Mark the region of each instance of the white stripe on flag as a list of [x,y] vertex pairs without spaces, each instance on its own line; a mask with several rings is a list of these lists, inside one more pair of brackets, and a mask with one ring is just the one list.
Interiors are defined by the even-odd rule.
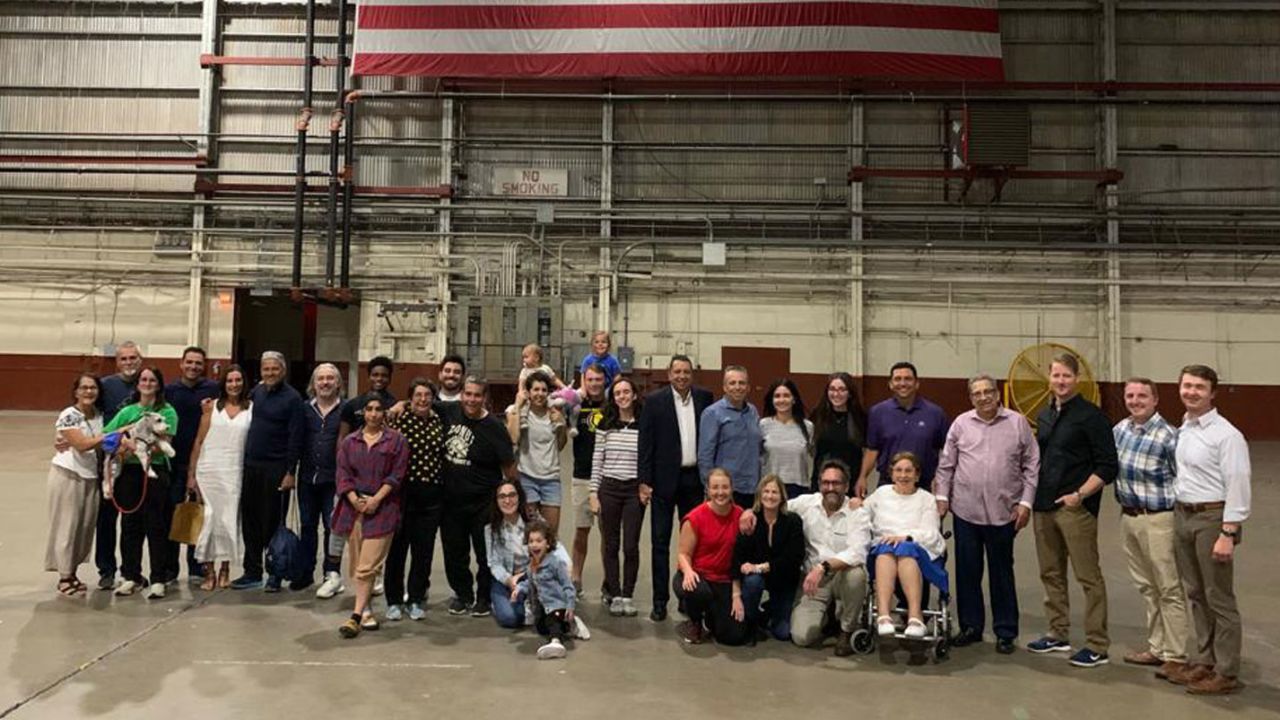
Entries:
[[525,54],[664,53],[805,52],[824,51],[905,53],[1000,58],[1000,34],[959,31],[860,27],[741,27],[737,28],[634,28],[614,29],[604,32],[597,29],[515,30],[361,30],[359,36],[358,53],[455,54]]

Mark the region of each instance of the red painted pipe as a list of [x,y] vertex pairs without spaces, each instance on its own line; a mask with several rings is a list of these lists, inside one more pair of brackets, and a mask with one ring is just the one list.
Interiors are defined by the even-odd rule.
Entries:
[[[198,179],[195,184],[195,192],[208,194],[221,193],[290,193],[295,191],[295,185],[255,183],[224,183]],[[453,196],[453,187],[448,185],[428,186],[353,186],[356,195],[380,195],[411,196],[435,198],[447,198]],[[327,192],[327,186],[309,185],[305,188],[307,193],[318,193]]]
[[976,168],[955,170],[922,168],[892,168],[856,166],[848,173],[848,182],[861,182],[873,178],[927,179],[963,179],[988,178],[1091,181],[1106,185],[1118,184],[1124,177],[1123,171],[1113,168],[1091,171],[1064,171],[988,168]]
[[209,163],[206,155],[184,156],[126,156],[104,155],[68,155],[58,154],[52,155],[6,154],[0,156],[0,163],[20,164],[33,163],[58,164],[129,164],[152,165],[191,165],[204,168]]
[[[296,57],[262,56],[222,56],[203,53],[200,57],[200,64],[203,69],[214,66],[242,65],[247,66],[303,66],[306,62],[304,58]],[[335,66],[339,63],[336,58],[326,58],[316,57],[312,63],[316,66]]]

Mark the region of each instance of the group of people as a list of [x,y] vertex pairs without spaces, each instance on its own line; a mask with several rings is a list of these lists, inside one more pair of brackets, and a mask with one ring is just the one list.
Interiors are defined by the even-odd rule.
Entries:
[[[65,595],[85,591],[75,572],[95,545],[100,589],[158,598],[178,575],[180,548],[167,537],[172,508],[191,492],[205,502],[205,528],[188,553],[188,572],[206,588],[309,588],[324,527],[322,599],[344,591],[342,556],[355,589],[355,610],[340,628],[345,638],[380,627],[370,599],[385,590],[388,621],[424,618],[437,530],[442,541],[453,615],[489,616],[508,629],[531,624],[549,638],[538,657],[564,657],[566,641],[591,636],[577,612],[590,531],[601,531],[603,607],[614,617],[638,616],[635,597],[644,514],[650,512],[651,621],[664,622],[673,592],[686,619],[677,629],[683,641],[746,645],[770,637],[812,647],[835,635],[835,654],[847,656],[874,584],[872,633],[911,640],[925,637],[929,588],[950,593],[943,519],[951,514],[959,648],[983,641],[987,613],[981,586],[986,573],[997,652],[1011,653],[1020,630],[1012,551],[1018,531],[1032,524],[1049,628],[1025,647],[1033,653],[1069,652],[1072,665],[1091,668],[1108,662],[1107,598],[1099,562],[1098,521],[1105,485],[1114,485],[1130,571],[1147,607],[1149,647],[1124,657],[1197,694],[1239,690],[1240,621],[1231,585],[1234,552],[1249,512],[1249,456],[1244,437],[1212,406],[1219,378],[1207,366],[1189,365],[1178,376],[1184,419],[1177,430],[1158,414],[1156,383],[1139,377],[1125,383],[1126,418],[1115,424],[1077,392],[1079,360],[1063,353],[1050,366],[1051,401],[1033,424],[1001,405],[996,380],[983,373],[967,383],[972,410],[952,420],[922,395],[916,366],[903,361],[890,368],[890,398],[864,411],[852,376],[835,372],[811,413],[791,379],[776,380],[764,395],[763,416],[748,399],[751,384],[745,367],[725,367],[722,398],[694,385],[692,359],[676,354],[667,367],[668,385],[644,396],[611,354],[609,334],[598,332],[572,386],[556,377],[535,344],[525,348],[515,401],[501,415],[488,411],[488,385],[453,354],[442,361],[436,382],[416,378],[402,403],[389,394],[393,361],[379,357],[368,363],[369,391],[343,402],[341,373],[329,363],[315,367],[305,399],[285,382],[285,360],[265,352],[256,386],[234,365],[215,383],[204,378],[204,351],[187,348],[179,380],[168,385],[131,342],[119,346],[116,376],[77,378],[71,406],[58,417],[58,451],[49,475],[51,528],[47,561]],[[304,557],[312,564],[287,579],[264,572],[263,550],[284,516],[292,489],[297,492]],[[159,412],[174,430],[175,457],[154,456],[152,478],[133,460],[127,439],[115,450],[111,438],[147,412]],[[1086,598],[1084,647],[1071,648],[1067,578],[1069,562]],[[562,452],[571,443],[571,543],[560,544]],[[125,457],[108,497],[99,491],[99,451]],[[116,516],[121,517],[119,583],[115,558]],[[149,545],[150,577],[142,576],[142,541]],[[677,540],[675,573],[668,567],[673,533]],[[235,559],[244,573],[230,580]]]

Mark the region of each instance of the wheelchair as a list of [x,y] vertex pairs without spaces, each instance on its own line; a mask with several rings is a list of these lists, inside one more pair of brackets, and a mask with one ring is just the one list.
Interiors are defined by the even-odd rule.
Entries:
[[[893,636],[898,642],[928,648],[935,662],[943,662],[949,657],[954,619],[950,609],[949,578],[948,574],[948,589],[932,586],[926,579],[924,583],[925,602],[922,611],[927,633],[921,638],[907,638],[902,628],[896,628]],[[851,635],[851,645],[855,654],[864,655],[874,652],[882,639],[876,631],[876,619],[879,615],[892,614],[906,615],[907,609],[900,593],[895,593],[896,607],[888,613],[881,613],[876,606],[876,596],[874,580],[874,558],[869,558],[867,565],[869,587],[858,629]],[[948,553],[944,552],[934,562],[945,574]],[[950,539],[951,532],[943,532],[944,538]]]

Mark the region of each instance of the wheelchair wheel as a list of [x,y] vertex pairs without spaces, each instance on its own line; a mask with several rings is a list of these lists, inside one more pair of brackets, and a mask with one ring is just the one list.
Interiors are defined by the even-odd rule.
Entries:
[[948,659],[950,650],[950,641],[946,638],[942,638],[937,641],[934,647],[934,658],[936,662],[942,662]]
[[875,640],[870,631],[864,628],[856,630],[851,637],[851,646],[855,653],[861,655],[869,654],[874,650]]

